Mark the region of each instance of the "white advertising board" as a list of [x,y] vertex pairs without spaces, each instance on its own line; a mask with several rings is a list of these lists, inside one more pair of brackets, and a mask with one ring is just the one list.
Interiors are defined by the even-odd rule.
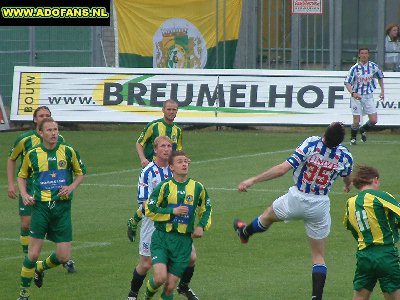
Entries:
[[[352,116],[349,106],[350,96],[344,86],[346,72],[334,71],[242,70],[139,69],[115,68],[61,68],[15,67],[11,115],[10,119],[14,121],[31,121],[33,110],[39,106],[48,106],[56,120],[66,122],[92,122],[145,123],[162,116],[161,109],[162,103],[168,99],[175,99],[179,104],[179,111],[176,119],[178,123],[229,124],[280,124],[303,125],[324,125],[334,121],[341,121],[347,124],[351,124]],[[400,126],[400,95],[399,91],[400,73],[385,73],[385,101],[379,101],[379,88],[374,93],[379,116],[379,125]]]

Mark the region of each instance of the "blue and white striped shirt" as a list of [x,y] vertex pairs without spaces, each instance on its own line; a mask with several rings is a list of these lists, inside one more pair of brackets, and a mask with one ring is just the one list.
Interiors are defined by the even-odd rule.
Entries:
[[168,178],[172,177],[172,172],[169,166],[165,167],[158,167],[152,160],[141,172],[138,182],[138,203],[141,204],[146,201],[153,190],[158,184]]
[[328,148],[323,142],[321,137],[315,136],[310,136],[299,145],[291,156],[287,160],[294,170],[293,173],[293,178],[295,185],[299,191],[309,194],[318,195],[328,195],[331,189],[333,183],[339,175],[342,177],[349,176],[352,170],[353,163],[353,159],[351,154],[347,148],[341,144],[333,149]]
[[369,61],[365,64],[357,63],[351,67],[347,76],[344,83],[352,85],[352,90],[357,93],[361,95],[370,94],[377,88],[376,78],[379,79],[383,79],[384,76],[382,70],[373,62]]

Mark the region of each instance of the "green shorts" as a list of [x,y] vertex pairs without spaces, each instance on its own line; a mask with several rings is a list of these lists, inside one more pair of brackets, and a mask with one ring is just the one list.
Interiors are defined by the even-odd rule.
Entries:
[[[26,206],[23,202],[21,195],[19,195],[19,215],[22,216],[31,216],[32,208],[32,206]],[[31,184],[27,181],[26,189],[28,194],[31,195],[33,194],[33,188]]]
[[391,293],[400,288],[400,264],[398,250],[396,246],[392,245],[388,245],[386,246],[373,246],[363,250],[357,251],[356,256],[357,262],[355,274],[353,282],[354,290],[366,289],[372,292],[378,280],[382,291],[382,292]]
[[152,264],[161,263],[167,265],[168,272],[180,278],[187,267],[189,263],[192,249],[192,239],[190,235],[186,235],[174,232],[164,232],[156,229],[152,235],[151,244],[151,248]]
[[56,243],[73,241],[72,240],[71,205],[71,201],[59,201],[41,202],[37,201],[32,208],[32,217],[30,227],[30,236],[34,238],[43,239],[46,237],[47,239]]

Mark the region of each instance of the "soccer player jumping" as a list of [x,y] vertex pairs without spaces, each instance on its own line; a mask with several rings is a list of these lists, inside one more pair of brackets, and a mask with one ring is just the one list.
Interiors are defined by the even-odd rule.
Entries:
[[294,184],[287,193],[274,201],[263,213],[248,224],[238,219],[234,219],[234,229],[237,233],[242,243],[247,243],[252,234],[264,232],[275,222],[297,219],[303,219],[306,232],[309,240],[313,265],[312,270],[312,300],[321,300],[325,283],[327,271],[325,263],[325,238],[329,235],[331,222],[329,193],[333,183],[339,176],[343,177],[345,185],[344,191],[349,192],[351,185],[349,177],[352,170],[353,161],[351,153],[341,143],[346,135],[343,123],[335,122],[328,126],[323,137],[311,136],[306,139],[299,145],[288,159],[258,175],[242,181],[238,186],[238,192],[245,192],[257,182],[268,181],[286,174],[289,170],[293,169],[293,176]]

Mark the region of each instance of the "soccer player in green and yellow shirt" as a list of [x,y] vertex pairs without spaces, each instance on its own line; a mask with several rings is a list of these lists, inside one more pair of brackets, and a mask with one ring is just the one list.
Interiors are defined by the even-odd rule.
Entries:
[[169,99],[164,102],[162,110],[164,115],[162,119],[158,119],[148,123],[142,132],[136,143],[136,148],[142,167],[145,167],[147,164],[155,159],[154,155],[153,142],[157,136],[167,136],[171,139],[172,143],[172,150],[174,151],[183,149],[182,142],[182,129],[173,122],[177,114],[178,109],[178,105],[176,101]]
[[[177,151],[172,153],[169,161],[169,165],[173,173],[173,177],[161,182],[153,191],[145,205],[146,216],[155,222],[155,230],[152,236],[151,243],[151,250],[152,262],[154,270],[154,276],[150,278],[147,284],[146,299],[151,299],[161,285],[165,284],[163,292],[160,299],[168,300],[173,299],[173,292],[177,284],[178,280],[182,275],[189,262],[192,249],[192,238],[199,238],[203,236],[204,231],[210,227],[212,210],[211,203],[206,190],[201,183],[188,177],[189,163],[190,161],[183,151]],[[196,214],[199,219],[196,224]]]
[[345,212],[344,223],[345,227],[351,232],[358,243],[358,248],[356,254],[357,263],[353,282],[354,292],[353,300],[368,300],[378,280],[381,288],[386,300],[393,300],[400,299],[400,263],[398,250],[395,244],[399,241],[398,224],[400,220],[400,204],[391,194],[379,190],[380,183],[378,171],[374,168],[369,166],[359,166],[352,175],[352,179],[353,185],[361,191],[355,196],[348,199]]
[[[15,199],[18,195],[15,187],[14,180],[17,159],[21,156],[21,165],[25,155],[28,151],[42,142],[42,140],[38,132],[38,128],[41,121],[45,118],[51,117],[51,111],[45,106],[40,106],[33,112],[33,121],[35,125],[35,129],[18,136],[9,154],[7,162],[8,192],[9,198]],[[29,235],[29,228],[31,217],[31,207],[24,205],[21,197],[19,194],[19,212],[21,223],[21,227],[20,242],[24,253],[28,253]],[[32,193],[32,180],[28,177],[27,186],[28,193]],[[64,141],[63,137],[59,136],[59,141]]]
[[[86,168],[82,162],[78,153],[74,148],[58,141],[58,124],[51,118],[46,118],[41,121],[38,129],[43,142],[26,153],[18,175],[18,185],[24,205],[32,207],[28,253],[23,262],[21,273],[21,281],[20,300],[27,300],[30,294],[29,289],[33,276],[36,286],[41,287],[45,270],[55,267],[68,261],[71,253],[72,230],[71,217],[71,207],[72,193],[84,179]],[[56,243],[56,252],[51,254],[45,261],[38,261],[45,237]],[[27,189],[27,178],[32,178],[32,190],[30,194]]]

